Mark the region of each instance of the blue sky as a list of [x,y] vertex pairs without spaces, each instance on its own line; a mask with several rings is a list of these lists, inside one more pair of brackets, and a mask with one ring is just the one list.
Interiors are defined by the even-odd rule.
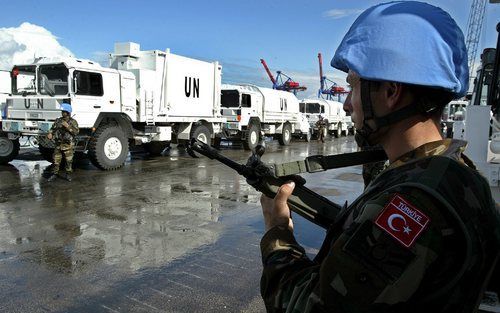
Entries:
[[[2,7],[4,13],[0,22],[0,28],[19,27],[24,21],[43,27],[57,37],[58,42],[78,57],[103,61],[104,54],[112,51],[115,42],[132,41],[139,43],[142,50],[170,48],[173,53],[208,60],[219,60],[223,65],[223,82],[247,82],[271,86],[259,60],[264,57],[273,72],[279,69],[309,87],[304,96],[315,94],[319,86],[317,53],[322,52],[324,59],[324,68],[327,75],[340,81],[344,76],[331,68],[329,62],[342,37],[361,10],[382,1],[333,0],[244,1],[239,0],[205,1],[186,0],[182,1],[151,1],[111,0],[64,1],[46,0],[9,1],[3,0]],[[485,47],[494,47],[496,40],[495,24],[500,20],[500,4],[488,4],[478,52]],[[452,15],[465,33],[472,0],[430,0],[429,3],[442,7]]]

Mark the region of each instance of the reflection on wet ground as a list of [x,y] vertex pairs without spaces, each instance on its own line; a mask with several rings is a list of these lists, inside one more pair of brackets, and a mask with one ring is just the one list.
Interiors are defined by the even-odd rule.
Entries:
[[[264,310],[259,294],[260,262],[259,242],[263,232],[259,200],[260,194],[247,185],[244,179],[221,164],[205,158],[193,159],[182,150],[174,147],[164,156],[152,159],[140,151],[132,153],[124,168],[111,172],[98,171],[85,160],[77,161],[72,184],[60,179],[48,184],[45,179],[50,164],[39,157],[35,151],[26,149],[12,165],[0,166],[0,298],[3,311],[36,312],[156,312],[260,312]],[[308,187],[339,203],[355,199],[362,189],[361,168],[355,167],[305,175]],[[276,163],[302,159],[309,155],[356,151],[352,136],[323,144],[298,142],[286,147],[270,143],[263,160]],[[316,253],[324,235],[324,231],[296,216],[296,236],[310,254]],[[249,152],[225,146],[221,153],[240,162],[246,162]]]

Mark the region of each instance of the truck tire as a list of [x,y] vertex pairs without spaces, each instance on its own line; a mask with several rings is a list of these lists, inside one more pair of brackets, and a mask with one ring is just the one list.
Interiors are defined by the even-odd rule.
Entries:
[[309,129],[305,136],[305,140],[306,142],[310,142],[312,138],[312,131],[313,130]]
[[149,155],[154,156],[158,156],[169,146],[169,142],[161,141],[155,141],[151,142],[144,144],[144,148]]
[[112,170],[120,168],[124,163],[128,154],[128,141],[120,127],[115,124],[107,124],[99,127],[95,132],[89,144],[88,154],[92,164],[98,168],[104,170]]
[[278,140],[280,145],[289,145],[291,140],[292,134],[291,124],[286,123],[283,127],[282,133],[278,135]]
[[341,128],[340,135],[343,136],[347,136],[348,134],[347,126],[344,123]]
[[0,134],[0,164],[7,164],[18,156],[20,147],[19,140],[20,139],[12,140],[9,139],[5,136],[1,136]]
[[342,134],[342,125],[343,124],[339,123],[338,122],[336,130],[334,132],[334,136],[335,138],[339,138]]
[[201,141],[204,143],[209,145],[211,142],[211,134],[209,129],[204,125],[198,125],[192,130],[191,137],[192,138],[196,138],[196,139]]
[[250,126],[248,127],[245,140],[243,140],[243,146],[245,150],[252,150],[258,145],[260,138],[260,129],[258,125],[254,124],[250,124]]

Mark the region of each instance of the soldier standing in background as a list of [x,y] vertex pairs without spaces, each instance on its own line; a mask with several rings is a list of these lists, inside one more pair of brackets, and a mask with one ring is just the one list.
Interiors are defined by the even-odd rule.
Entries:
[[475,312],[500,253],[500,218],[487,181],[464,154],[466,142],[452,139],[443,139],[440,130],[441,113],[447,103],[464,95],[468,88],[467,54],[462,31],[448,13],[430,4],[414,1],[397,1],[375,5],[360,14],[343,39],[330,64],[348,74],[347,81],[352,88],[346,104],[358,133],[370,146],[381,145],[389,158],[389,166],[372,180],[364,191],[352,204],[341,211],[329,230],[320,251],[315,259],[311,260],[295,238],[287,200],[296,185],[292,182],[282,185],[274,199],[261,197],[266,232],[261,241],[263,268],[261,292],[268,312],[416,312]]
[[56,179],[59,174],[60,165],[64,155],[66,173],[64,177],[67,181],[71,181],[72,165],[75,143],[75,138],[79,131],[78,124],[76,120],[71,117],[72,108],[70,104],[66,103],[61,103],[62,116],[56,119],[48,133],[47,138],[50,140],[54,139],[55,147],[53,157],[53,165],[52,174],[48,179],[48,181],[52,181]]
[[320,113],[317,123],[316,121],[316,127],[318,127],[318,140],[322,142],[323,144],[325,141],[325,134],[326,130],[327,122]]

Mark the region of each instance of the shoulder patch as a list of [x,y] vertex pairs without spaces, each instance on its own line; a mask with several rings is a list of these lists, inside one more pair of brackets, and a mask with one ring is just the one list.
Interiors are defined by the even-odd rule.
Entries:
[[406,248],[411,247],[415,241],[427,226],[430,220],[426,215],[412,205],[400,195],[396,194],[384,208],[375,221],[375,224],[395,239]]

